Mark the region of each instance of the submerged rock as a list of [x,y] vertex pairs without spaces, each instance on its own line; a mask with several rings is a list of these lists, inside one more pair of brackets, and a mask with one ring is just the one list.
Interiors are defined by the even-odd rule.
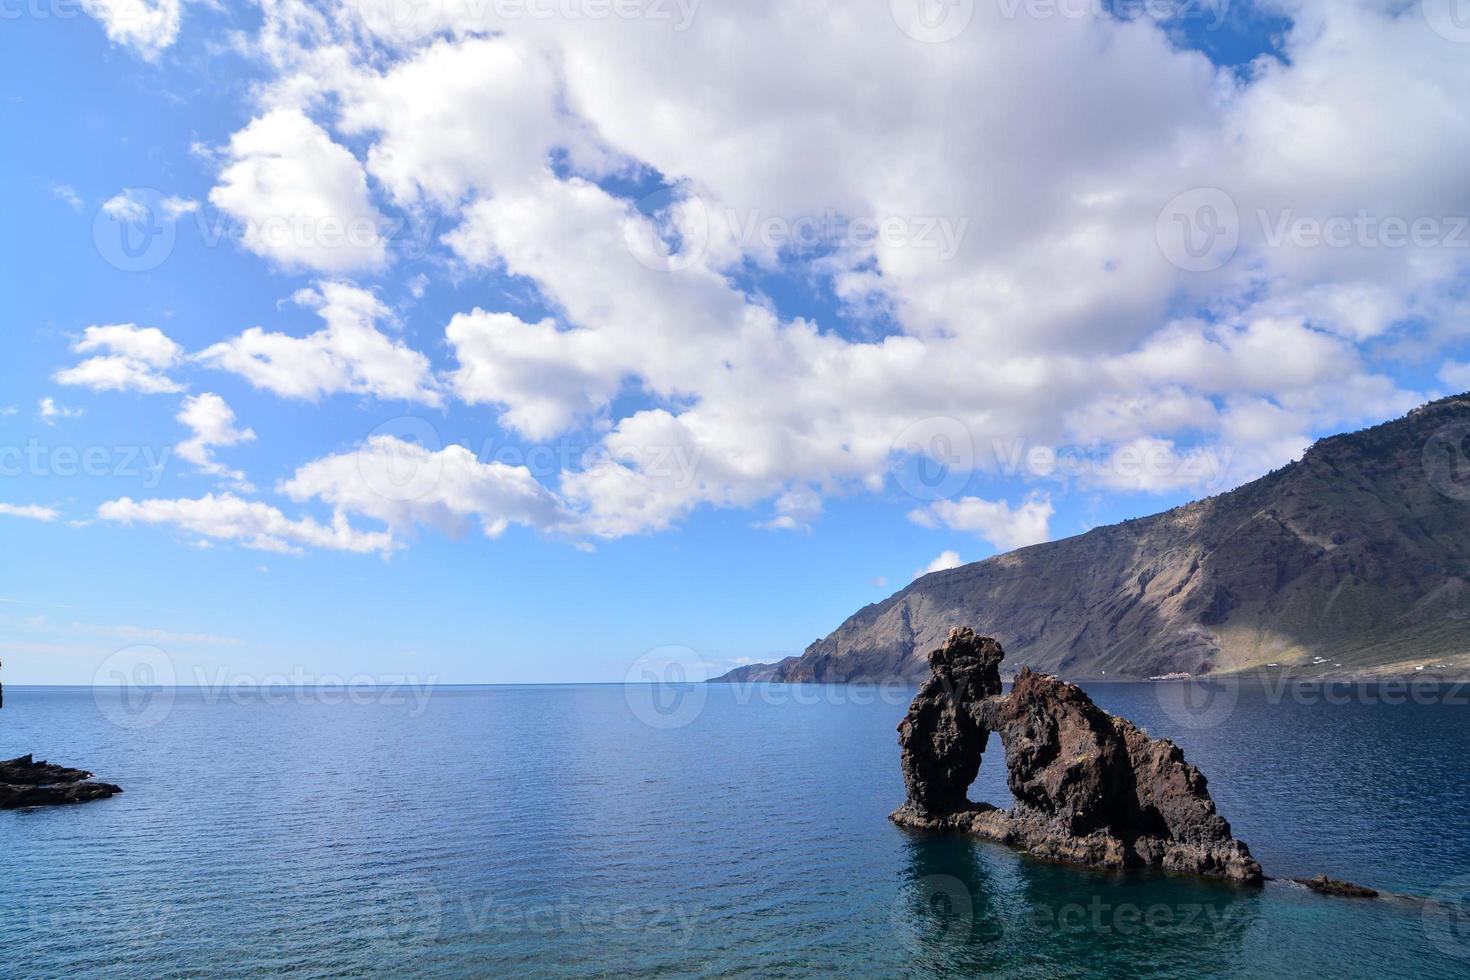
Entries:
[[[1008,843],[1042,856],[1105,868],[1148,865],[1253,883],[1263,880],[1260,866],[1215,809],[1203,773],[1185,761],[1181,750],[1167,739],[1151,739],[1129,721],[1103,711],[1077,686],[1023,669],[1009,694],[1002,694],[998,668],[1004,654],[996,640],[978,637],[969,628],[952,629],[947,642],[928,656],[933,676],[923,685],[898,729],[909,801],[891,816],[899,824],[915,828],[965,831]],[[966,798],[991,731],[1001,736],[1015,807],[1008,811]]]
[[122,792],[120,787],[110,784],[89,781],[93,774],[89,772],[35,761],[30,754],[19,758],[0,762],[0,809],[80,803],[106,798]]
[[1380,894],[1377,890],[1337,879],[1331,878],[1324,874],[1319,874],[1314,877],[1305,879],[1299,878],[1292,880],[1319,894],[1341,897],[1362,898],[1377,898]]

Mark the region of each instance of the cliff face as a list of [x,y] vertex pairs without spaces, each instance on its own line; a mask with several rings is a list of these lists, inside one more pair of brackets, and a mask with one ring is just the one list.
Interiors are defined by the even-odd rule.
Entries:
[[922,652],[941,646],[951,628],[965,623],[1002,639],[1015,664],[1074,678],[1140,678],[1173,673],[1225,673],[1276,664],[1295,673],[1336,675],[1411,674],[1422,664],[1441,674],[1470,674],[1470,394],[1423,406],[1403,419],[1318,442],[1302,460],[1228,493],[1158,514],[922,577],[894,596],[859,611],[796,659],[738,669],[722,679],[831,682],[902,678],[918,683],[930,674]]

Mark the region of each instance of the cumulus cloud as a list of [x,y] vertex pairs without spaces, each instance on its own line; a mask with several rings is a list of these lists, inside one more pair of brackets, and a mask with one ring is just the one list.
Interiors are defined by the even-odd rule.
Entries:
[[945,550],[925,567],[916,571],[914,575],[914,579],[936,572],[959,567],[964,564],[958,552],[953,550]]
[[175,41],[179,32],[181,16],[181,0],[84,0],[83,9],[100,23],[111,41],[128,47],[147,60],[154,60]]
[[316,310],[327,326],[303,338],[251,328],[238,336],[206,348],[196,358],[204,364],[242,376],[253,385],[287,398],[314,400],[336,393],[351,393],[437,405],[442,401],[426,357],[380,331],[376,324],[390,319],[390,310],[370,291],[344,283],[328,282],[297,294],[297,301]]
[[276,508],[261,502],[245,500],[229,493],[219,495],[209,494],[197,499],[151,499],[136,501],[127,497],[103,503],[96,512],[99,519],[116,523],[172,526],[184,532],[210,539],[234,542],[251,549],[287,553],[298,552],[307,547],[363,554],[390,554],[395,548],[391,533],[361,531],[353,528],[344,514],[337,513],[329,527],[309,518],[290,519]]
[[58,511],[53,508],[39,505],[17,505],[0,502],[0,515],[8,516],[47,522],[55,521],[60,515]]
[[[1089,469],[1082,478],[1099,489],[1171,492],[1199,486],[1198,467],[1229,459],[1222,484],[1246,479],[1289,459],[1316,433],[1394,414],[1420,398],[1395,380],[1384,350],[1413,330],[1444,346],[1457,341],[1466,250],[1433,243],[1385,244],[1394,222],[1470,212],[1470,193],[1456,165],[1470,150],[1470,115],[1462,106],[1470,62],[1424,22],[1378,4],[1296,0],[1281,59],[1266,57],[1240,73],[1214,64],[1148,17],[1009,17],[995,5],[975,5],[974,22],[944,46],[915,43],[880,4],[856,5],[836,19],[820,4],[707,6],[678,32],[654,18],[511,18],[497,5],[446,4],[435,39],[364,39],[352,13],[270,4],[258,46],[279,75],[262,90],[264,113],[231,140],[214,203],[240,218],[349,213],[378,228],[367,176],[402,210],[443,215],[452,229],[442,240],[467,271],[505,273],[544,300],[546,319],[473,308],[451,319],[445,333],[459,364],[446,381],[463,401],[496,405],[505,424],[534,439],[585,426],[601,439],[594,456],[560,477],[561,498],[589,533],[609,537],[669,528],[699,507],[776,506],[766,527],[806,527],[828,494],[883,488],[913,426],[961,434],[946,445],[974,469],[993,439],[1063,447],[1098,442],[1100,460],[1158,459],[1165,473]],[[357,301],[358,338],[400,363],[369,378],[322,333],[302,340],[256,329],[205,352],[205,360],[293,398],[348,390],[435,403],[437,389],[424,361],[380,335]],[[1037,497],[1016,506],[969,497],[920,510],[921,519],[974,532],[1004,548],[1048,537],[1051,502]],[[879,328],[785,316],[761,290],[759,273],[774,270],[830,291],[846,309],[882,316]],[[282,263],[335,270],[382,266],[384,243],[310,252],[288,239],[249,246]],[[638,204],[615,177],[661,178],[666,189]],[[361,163],[305,111],[365,148]],[[1365,214],[1340,242],[1310,234]],[[441,505],[440,518],[464,520],[480,511]]]
[[469,404],[492,403],[504,406],[502,421],[532,439],[553,437],[598,413],[618,388],[621,357],[610,346],[607,338],[589,330],[560,331],[551,319],[529,324],[509,313],[488,313],[479,309],[453,317],[445,332],[460,364],[450,377],[456,395]]
[[164,372],[182,361],[182,348],[157,328],[126,323],[88,327],[79,341],[71,347],[75,353],[95,355],[70,368],[59,371],[53,377],[58,383],[86,387],[96,391],[135,391],[148,394],[173,393],[184,389]]
[[367,170],[402,204],[428,202],[449,208],[474,192],[487,196],[534,177],[547,165],[553,148],[561,148],[583,162],[597,162],[598,152],[584,126],[559,107],[559,81],[548,54],[514,37],[468,38],[458,42],[441,40],[381,74],[367,73],[346,90],[341,122],[343,132],[376,136],[367,156]]
[[336,273],[379,268],[387,261],[387,244],[382,232],[387,222],[372,202],[362,166],[349,150],[333,141],[328,133],[297,108],[279,108],[259,117],[232,136],[224,152],[225,162],[216,187],[209,193],[210,202],[242,224],[241,243],[249,250],[284,266]]
[[176,445],[175,450],[180,457],[192,463],[204,473],[230,481],[242,492],[253,490],[242,471],[228,468],[214,459],[213,447],[227,447],[255,441],[256,435],[252,429],[238,429],[234,412],[221,396],[211,393],[205,393],[185,399],[176,420],[192,430],[192,436]]
[[467,449],[455,444],[438,451],[388,435],[378,435],[354,450],[305,464],[279,490],[297,501],[319,499],[332,505],[339,512],[366,516],[387,524],[395,532],[411,531],[417,524],[430,525],[450,534],[462,533],[471,519],[477,521],[487,537],[500,537],[512,523],[544,530],[566,529],[571,520],[553,494],[540,485],[528,469],[496,462],[482,463]]
[[815,488],[808,486],[797,486],[780,495],[775,502],[775,516],[768,521],[760,522],[755,526],[770,530],[792,530],[809,531],[813,522],[822,514],[824,508],[821,493]]
[[968,496],[955,500],[940,500],[924,509],[912,511],[909,518],[922,526],[931,527],[942,525],[952,530],[974,533],[1004,552],[1050,540],[1050,520],[1055,510],[1050,500],[1040,496],[1033,496],[1014,508],[1004,500],[994,501]]

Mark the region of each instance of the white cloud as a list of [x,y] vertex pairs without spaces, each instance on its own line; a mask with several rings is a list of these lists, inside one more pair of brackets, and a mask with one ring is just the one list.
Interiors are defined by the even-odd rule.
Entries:
[[45,522],[51,522],[59,517],[59,512],[53,508],[37,505],[17,505],[0,502],[0,515],[29,519]]
[[177,196],[160,197],[154,193],[128,187],[102,204],[102,211],[116,221],[134,224],[150,220],[155,202],[160,209],[165,220],[174,221],[186,214],[198,212],[199,205],[197,201]]
[[456,444],[437,451],[387,435],[374,436],[357,449],[311,462],[297,470],[279,489],[295,500],[321,499],[342,513],[359,514],[384,522],[395,532],[406,532],[423,523],[451,534],[463,533],[470,519],[477,520],[487,537],[499,537],[512,523],[549,531],[570,529],[571,519],[551,492],[539,484],[528,469],[496,462],[480,463],[469,450]]
[[387,245],[382,232],[387,222],[371,201],[363,168],[349,150],[334,142],[328,133],[299,110],[280,108],[259,117],[233,135],[225,151],[226,161],[209,201],[243,224],[241,244],[256,254],[292,268],[302,267],[333,273],[380,268],[387,260]]
[[132,390],[148,394],[181,392],[182,386],[139,361],[124,357],[100,356],[88,359],[73,367],[57,372],[53,377],[58,383],[86,387],[96,391],[121,391]]
[[[628,242],[656,242],[652,222],[590,182],[546,179],[525,191],[478,202],[447,241],[467,262],[503,265],[510,273],[531,277],[580,329],[555,333],[544,323],[535,335],[542,350],[554,350],[570,365],[600,362],[601,384],[584,385],[577,391],[605,408],[619,376],[634,375],[652,396],[688,405],[683,410],[649,409],[621,419],[606,439],[601,461],[564,477],[563,488],[598,535],[611,536],[665,528],[701,503],[743,507],[806,482],[826,486],[844,479],[881,477],[897,429],[894,412],[911,396],[906,378],[925,357],[921,345],[898,337],[880,344],[849,344],[802,321],[783,325],[769,310],[748,300],[699,257],[668,270],[650,254],[635,254]],[[558,419],[573,410],[565,399]]]
[[149,214],[148,204],[129,190],[124,190],[103,203],[101,211],[119,222],[134,223],[144,220]]
[[71,349],[79,354],[96,354],[73,367],[59,371],[53,377],[58,383],[86,387],[96,391],[135,391],[150,394],[179,392],[183,387],[163,372],[181,362],[182,348],[157,328],[127,323],[87,327],[82,338]]
[[181,15],[181,0],[84,0],[83,9],[102,24],[110,41],[129,47],[146,60],[154,60],[175,41],[179,32]]
[[[837,18],[822,4],[757,2],[705,8],[680,32],[651,17],[543,21],[472,3],[439,7],[447,37],[417,45],[363,44],[353,12],[270,5],[260,47],[281,74],[264,92],[259,150],[234,153],[235,167],[260,157],[276,161],[282,195],[315,199],[318,176],[276,145],[332,145],[345,188],[362,188],[364,167],[294,106],[338,111],[334,131],[363,140],[367,170],[397,205],[457,221],[445,241],[466,267],[507,272],[534,285],[553,315],[537,323],[476,308],[450,321],[449,338],[460,359],[451,384],[465,401],[501,405],[503,422],[536,439],[582,425],[603,437],[599,458],[562,476],[562,495],[594,534],[613,536],[667,528],[700,506],[747,507],[778,500],[770,526],[803,527],[807,517],[778,501],[796,488],[819,497],[885,485],[895,439],[916,422],[948,419],[981,450],[997,439],[1049,445],[1100,443],[1103,460],[1138,453],[1164,460],[1165,475],[1088,474],[1093,487],[1162,491],[1194,486],[1189,467],[1229,457],[1228,482],[1288,460],[1312,434],[1391,414],[1416,400],[1379,366],[1412,320],[1440,343],[1461,323],[1456,288],[1467,262],[1453,247],[1308,246],[1273,233],[1277,218],[1453,216],[1470,212],[1470,192],[1456,163],[1470,153],[1470,116],[1462,108],[1470,61],[1416,18],[1373,4],[1296,0],[1284,61],[1261,60],[1244,76],[1215,66],[1147,17],[1008,17],[994,5],[975,5],[975,23],[946,45],[917,44],[896,27],[885,4],[851,5]],[[1176,194],[1220,187],[1239,216],[1239,252],[1223,268],[1195,274],[1172,263],[1160,213]],[[742,274],[754,265],[828,284],[848,306],[891,316],[878,338],[778,315]],[[965,500],[948,515],[1009,543],[1046,536],[1050,506]],[[682,203],[651,218],[591,179],[612,171],[662,174]],[[314,398],[310,350],[292,346],[280,358],[304,365],[278,385]],[[765,233],[815,219],[819,240],[804,254]],[[898,231],[861,238],[844,233],[842,221],[867,219]]]
[[135,359],[155,368],[165,368],[177,362],[182,352],[181,347],[156,328],[141,328],[133,324],[88,327],[84,332],[83,338],[72,347],[81,354],[102,350]]
[[958,552],[953,550],[944,550],[924,568],[917,570],[914,574],[915,579],[931,573],[956,568],[964,564]]
[[815,488],[808,486],[799,486],[789,490],[778,497],[775,503],[776,516],[767,521],[759,523],[755,526],[770,530],[810,530],[811,525],[823,512],[823,501],[820,492]]
[[152,499],[137,501],[126,497],[99,505],[97,516],[102,520],[126,524],[140,523],[175,527],[182,531],[211,539],[235,542],[252,549],[286,553],[296,552],[306,547],[366,554],[388,554],[396,549],[391,534],[384,532],[367,532],[354,529],[343,514],[336,514],[330,527],[309,518],[291,519],[274,507],[226,493],[221,495],[209,494],[197,499]]
[[1438,375],[1440,380],[1456,392],[1462,392],[1470,390],[1470,362],[1447,362],[1441,369]]
[[54,425],[58,419],[79,417],[84,414],[84,410],[79,408],[72,408],[58,405],[53,397],[48,396],[41,399],[38,404],[38,418],[47,425]]
[[50,188],[53,195],[65,203],[73,210],[79,213],[84,209],[85,203],[72,186],[65,184],[55,184]]
[[594,154],[582,125],[560,109],[557,73],[546,54],[513,37],[471,38],[458,42],[442,41],[418,52],[380,76],[369,72],[348,88],[340,127],[345,133],[377,135],[367,158],[367,169],[402,204],[424,201],[452,207],[474,191],[487,196],[540,175],[554,147],[570,148],[580,160]]
[[941,524],[952,530],[974,533],[1002,551],[1007,551],[1050,540],[1050,520],[1055,510],[1049,499],[1034,495],[1015,508],[1005,501],[991,501],[972,496],[954,500],[944,500],[933,503],[927,508],[911,512],[910,519],[928,528]]
[[437,405],[442,401],[426,357],[382,333],[375,324],[390,319],[390,310],[371,292],[345,283],[328,282],[297,294],[297,301],[314,308],[327,325],[302,339],[253,327],[235,338],[213,345],[197,355],[197,359],[212,367],[238,374],[255,386],[285,397],[314,400],[330,394],[351,393]]
[[242,493],[252,490],[243,472],[226,467],[214,459],[212,449],[218,446],[226,447],[254,441],[257,437],[252,429],[236,429],[234,412],[219,394],[205,393],[185,399],[176,420],[192,430],[193,436],[175,446],[175,450],[180,457],[194,464],[204,473],[231,481]]
[[164,197],[161,203],[166,216],[171,219],[176,219],[186,214],[197,213],[200,206],[198,201],[177,196]]
[[529,324],[509,313],[490,313],[478,309],[453,317],[445,332],[461,366],[449,376],[456,394],[468,404],[494,403],[506,406],[501,420],[530,438],[550,438],[594,416],[618,390],[621,356],[609,346],[607,339],[590,330],[559,331],[551,319]]

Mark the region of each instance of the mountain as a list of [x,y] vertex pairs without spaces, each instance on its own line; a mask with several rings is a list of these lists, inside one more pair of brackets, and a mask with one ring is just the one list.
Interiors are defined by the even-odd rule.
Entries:
[[1007,664],[1075,678],[1127,679],[1172,674],[1225,674],[1269,667],[1304,676],[1412,676],[1420,666],[1433,675],[1470,675],[1470,399],[1470,393],[1430,403],[1395,421],[1317,442],[1303,458],[1238,489],[1161,513],[924,576],[882,602],[865,607],[798,657],[732,670],[721,681],[841,682],[928,677],[925,654],[942,643],[953,625],[996,637],[1011,654]]

